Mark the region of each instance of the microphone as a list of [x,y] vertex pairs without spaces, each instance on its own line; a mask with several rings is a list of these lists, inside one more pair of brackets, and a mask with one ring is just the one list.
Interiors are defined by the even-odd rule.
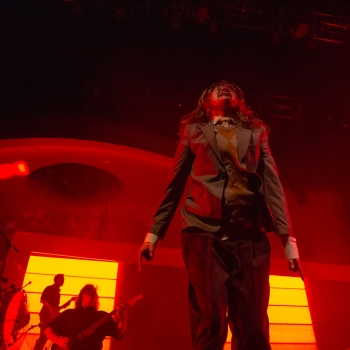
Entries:
[[22,288],[22,290],[28,285],[32,283],[30,280],[26,285],[22,286],[21,290]]

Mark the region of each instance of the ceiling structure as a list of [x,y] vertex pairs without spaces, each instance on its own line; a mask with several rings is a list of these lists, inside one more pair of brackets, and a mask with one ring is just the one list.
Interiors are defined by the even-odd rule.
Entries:
[[184,18],[190,18],[198,16],[198,11],[202,8],[202,21],[206,20],[203,8],[207,8],[208,14],[207,19],[225,25],[248,30],[253,30],[276,34],[283,36],[292,35],[297,38],[306,35],[315,40],[319,40],[331,43],[344,44],[350,44],[350,4],[346,1],[316,1],[266,0],[262,1],[252,0],[220,0],[216,1],[176,0],[169,1],[149,0],[108,0],[102,1],[56,0],[56,3],[64,3],[75,8],[76,11],[82,11],[85,7],[105,9],[112,11],[118,11],[120,18],[123,18],[122,13],[135,13],[161,16],[162,15],[176,14]]
[[[250,41],[259,41],[266,50],[272,50],[268,45],[279,47],[292,46],[293,53],[287,52],[291,60],[298,61],[299,65],[306,65],[301,53],[298,57],[295,51],[313,51],[318,44],[329,45],[327,54],[333,49],[338,51],[341,45],[347,51],[350,43],[350,3],[344,0],[330,1],[315,1],[267,0],[263,1],[243,0],[196,1],[192,0],[107,0],[103,1],[63,0],[49,1],[43,0],[34,5],[28,5],[19,1],[17,5],[10,4],[4,5],[4,16],[6,29],[6,9],[12,16],[14,12],[28,11],[27,18],[31,25],[53,15],[52,22],[66,20],[65,17],[74,16],[75,28],[66,29],[82,31],[78,24],[84,25],[84,19],[93,28],[105,16],[107,26],[113,17],[113,24],[103,33],[100,25],[101,35],[105,35],[105,45],[113,46],[110,41],[120,40],[118,30],[122,24],[127,28],[126,41],[136,36],[138,31],[146,30],[141,36],[147,35],[152,22],[156,23],[167,21],[174,32],[186,26],[188,32],[193,31],[193,23],[199,27],[206,28],[209,35],[227,35],[228,31],[233,35],[245,37]],[[263,117],[267,115],[285,118],[292,118],[326,122],[331,118],[331,124],[336,124],[344,128],[348,128],[349,120],[347,111],[338,110],[336,114],[330,117],[327,108],[313,97],[292,95],[288,93],[266,93],[267,103],[258,100],[254,101],[257,110]],[[9,17],[7,24],[13,26],[17,19]],[[55,33],[63,39],[67,32]],[[154,36],[148,40],[150,45],[155,45],[149,41],[159,39]],[[104,46],[101,53],[109,49]],[[96,35],[91,28],[91,35]],[[98,90],[94,85],[91,89]],[[148,28],[144,29],[147,21]],[[7,39],[5,30],[4,38]],[[72,35],[80,35],[73,32]],[[34,17],[29,19],[30,14]]]
[[[347,95],[350,90],[350,46],[348,45],[350,10],[348,1],[252,1],[122,0],[56,1],[38,0],[37,2],[15,1],[1,3],[2,34],[0,38],[3,49],[0,61],[3,68],[0,83],[1,104],[0,139],[41,137],[85,139],[126,145],[172,157],[178,140],[178,122],[181,116],[194,109],[202,90],[214,81],[225,79],[242,87],[248,103],[271,128],[271,145],[285,184],[316,188],[335,185],[344,182],[349,169],[344,159],[350,158],[350,100]],[[324,158],[328,165],[324,167]]]

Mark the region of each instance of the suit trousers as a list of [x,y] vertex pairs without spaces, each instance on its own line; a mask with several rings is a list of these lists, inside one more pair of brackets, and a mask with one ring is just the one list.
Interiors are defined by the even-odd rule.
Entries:
[[183,256],[189,280],[188,292],[189,312],[192,340],[194,350],[222,350],[227,339],[228,325],[232,333],[231,350],[271,350],[269,342],[269,325],[267,311],[269,298],[270,246],[266,233],[258,232],[237,238],[231,238],[222,242],[221,235],[208,232],[193,232],[183,231],[181,236]]

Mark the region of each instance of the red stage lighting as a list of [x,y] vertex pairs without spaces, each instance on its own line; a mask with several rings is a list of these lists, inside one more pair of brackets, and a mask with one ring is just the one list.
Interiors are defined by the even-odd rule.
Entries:
[[0,164],[0,179],[6,179],[17,175],[18,176],[22,176],[27,175],[29,174],[29,170],[27,165],[26,162],[22,161],[18,161],[12,164]]

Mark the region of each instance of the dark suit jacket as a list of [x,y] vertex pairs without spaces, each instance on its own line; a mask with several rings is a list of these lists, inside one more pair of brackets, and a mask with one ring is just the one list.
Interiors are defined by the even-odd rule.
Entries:
[[[192,227],[197,227],[209,232],[215,232],[220,229],[222,222],[222,208],[224,187],[227,179],[227,173],[220,155],[212,122],[205,123],[188,124],[180,140],[174,160],[174,165],[168,179],[166,189],[162,200],[153,218],[153,222],[149,232],[163,238],[172,219],[183,193],[189,175],[192,181],[182,212],[183,218],[183,228]],[[250,129],[237,126],[237,147],[240,169],[245,172],[261,194],[264,208],[264,224],[266,231],[273,231],[280,235],[293,235],[285,195],[279,179],[277,169],[269,148],[266,127],[254,127]]]

